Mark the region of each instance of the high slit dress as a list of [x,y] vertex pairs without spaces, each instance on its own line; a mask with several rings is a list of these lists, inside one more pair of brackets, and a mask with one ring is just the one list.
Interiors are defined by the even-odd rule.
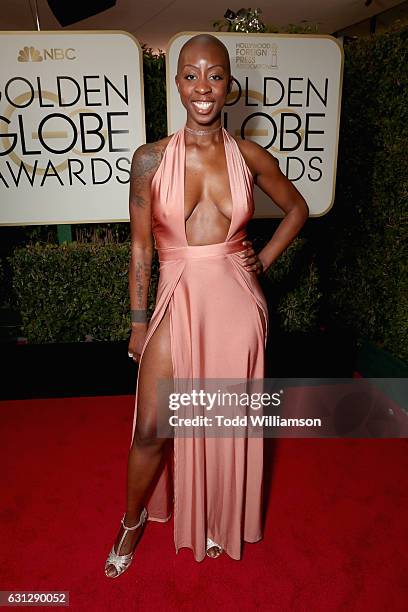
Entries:
[[[168,306],[174,379],[222,378],[262,379],[264,375],[264,359],[268,327],[268,312],[265,298],[255,273],[244,268],[239,253],[245,250],[246,226],[254,213],[253,178],[236,142],[223,127],[222,132],[232,199],[232,211],[229,231],[224,242],[206,245],[189,245],[186,236],[184,211],[185,136],[184,127],[173,134],[151,183],[152,231],[159,258],[159,277],[155,309],[150,320],[140,358],[136,386],[132,441],[136,427],[139,373],[145,349]],[[183,547],[191,548],[197,562],[205,558],[207,537],[220,545],[232,559],[241,559],[242,541],[255,542],[262,538],[263,442],[262,437],[174,437],[173,449],[160,474],[146,506],[149,520],[165,522],[174,516],[174,540],[176,552]]]

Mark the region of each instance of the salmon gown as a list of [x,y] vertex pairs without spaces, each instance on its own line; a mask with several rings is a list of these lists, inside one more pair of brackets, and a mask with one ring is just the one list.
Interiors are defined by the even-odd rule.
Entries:
[[[169,312],[173,374],[175,379],[219,378],[262,379],[264,375],[264,358],[268,327],[268,312],[265,298],[255,273],[244,269],[238,252],[245,250],[246,226],[254,213],[253,178],[235,140],[222,128],[224,146],[232,199],[232,214],[228,233],[224,242],[206,245],[188,245],[185,230],[184,191],[185,165],[184,127],[172,135],[151,184],[152,229],[160,265],[156,302],[140,357],[136,388],[132,441],[136,426],[139,371],[146,347],[168,306]],[[263,439],[258,437],[232,437],[175,437],[173,448],[146,506],[149,520],[165,522],[174,514],[174,540],[176,552],[183,547],[191,548],[197,562],[205,558],[207,536],[220,545],[231,558],[240,560],[242,540],[255,542],[262,538],[261,514],[263,483]]]

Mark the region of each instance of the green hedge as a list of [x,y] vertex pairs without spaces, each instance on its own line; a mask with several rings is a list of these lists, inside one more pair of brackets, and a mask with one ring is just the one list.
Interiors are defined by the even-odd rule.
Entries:
[[407,234],[406,230],[407,208],[408,77],[407,26],[402,29],[360,39],[345,47],[345,65],[336,197],[335,204],[321,230],[330,233],[331,239],[326,255],[329,260],[329,275],[325,288],[327,303],[333,320],[354,332],[360,343],[369,340],[403,360],[408,361],[408,335]]
[[[130,255],[130,243],[101,245],[73,243],[58,245],[30,245],[15,250],[10,262],[12,268],[13,288],[16,301],[22,320],[22,330],[31,342],[35,343],[84,341],[86,335],[90,335],[96,340],[123,340],[129,338],[130,324],[130,305],[128,285],[128,270]],[[152,280],[149,298],[148,316],[150,317],[154,306],[157,276],[157,262],[155,258],[152,269]]]
[[[281,255],[267,271],[263,285],[268,301],[270,313],[271,329],[283,330],[287,332],[308,332],[315,331],[319,325],[322,294],[320,288],[320,276],[314,254],[311,252],[309,242],[306,238],[297,237],[293,242]],[[254,243],[255,251],[259,250]]]

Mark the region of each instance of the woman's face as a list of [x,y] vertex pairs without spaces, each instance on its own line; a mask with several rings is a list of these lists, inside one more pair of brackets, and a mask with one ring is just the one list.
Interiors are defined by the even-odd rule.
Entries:
[[184,49],[179,60],[179,69],[175,79],[183,106],[187,109],[187,119],[199,125],[211,124],[218,119],[231,87],[231,79],[227,60],[222,50],[215,44],[192,44]]

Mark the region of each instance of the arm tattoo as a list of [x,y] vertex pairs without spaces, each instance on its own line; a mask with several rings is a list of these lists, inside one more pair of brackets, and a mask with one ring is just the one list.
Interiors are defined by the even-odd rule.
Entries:
[[141,271],[142,269],[142,264],[139,260],[136,264],[136,289],[138,300],[138,306],[140,309],[143,305],[143,283]]
[[130,179],[132,184],[132,190],[134,193],[134,200],[137,206],[144,207],[146,204],[142,194],[143,184],[147,177],[153,173],[158,167],[164,154],[165,147],[157,145],[157,143],[153,143],[144,146],[147,147],[133,156]]
[[[142,264],[142,261],[136,261],[136,283],[137,305],[137,311],[142,313],[143,305],[144,283],[142,277],[142,268],[143,268],[146,287],[148,288],[151,274],[151,265],[147,263]],[[131,311],[136,313],[136,311]]]

